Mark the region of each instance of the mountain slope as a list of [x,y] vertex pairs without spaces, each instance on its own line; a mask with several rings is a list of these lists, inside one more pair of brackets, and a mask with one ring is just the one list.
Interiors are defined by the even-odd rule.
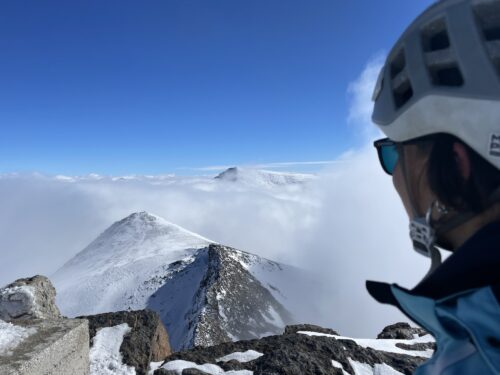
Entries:
[[240,182],[249,185],[264,187],[283,186],[287,186],[299,184],[302,184],[315,178],[315,176],[310,174],[291,173],[270,171],[265,170],[251,169],[236,167],[231,167],[221,173],[215,177],[216,180],[230,182]]
[[133,214],[113,225],[53,275],[53,280],[58,292],[58,303],[63,314],[70,316],[88,315],[112,311],[149,308],[158,312],[167,328],[175,350],[198,346],[214,345],[226,341],[256,338],[281,332],[284,326],[294,321],[291,311],[302,298],[296,291],[305,279],[298,269],[267,260],[258,256],[217,244],[148,213],[143,212]]

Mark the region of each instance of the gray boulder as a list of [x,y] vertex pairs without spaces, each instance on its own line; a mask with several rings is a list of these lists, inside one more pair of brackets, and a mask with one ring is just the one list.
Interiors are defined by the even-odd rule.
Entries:
[[49,279],[44,276],[37,275],[33,277],[20,279],[0,289],[0,319],[9,322],[21,320],[46,319],[56,319],[61,318],[60,312],[55,302],[56,291]]
[[385,327],[382,331],[377,337],[379,339],[403,339],[407,340],[414,339],[415,335],[419,337],[427,335],[428,333],[427,331],[421,328],[415,327],[411,327],[408,323],[400,322],[401,323],[396,323],[392,325]]

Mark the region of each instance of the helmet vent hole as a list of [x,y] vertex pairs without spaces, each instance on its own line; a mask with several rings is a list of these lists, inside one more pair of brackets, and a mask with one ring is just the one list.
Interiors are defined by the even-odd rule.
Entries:
[[489,41],[500,40],[500,27],[496,28],[494,28],[486,30],[484,30],[484,35],[486,40]]
[[450,41],[446,25],[444,18],[442,18],[429,23],[422,31],[422,38],[423,48],[425,52],[430,52],[442,50],[450,48]]
[[400,108],[410,100],[413,96],[413,90],[412,88],[409,80],[405,80],[403,83],[393,90],[394,100],[396,106],[396,110]]
[[406,63],[405,57],[403,48],[401,49],[391,63],[391,78],[393,79],[405,69]]
[[476,16],[476,20],[480,30],[481,30],[486,41],[500,40],[500,2],[496,1],[483,1],[478,3],[474,8],[474,11]]
[[464,84],[464,80],[460,70],[455,64],[455,66],[445,67],[437,68],[439,67],[431,67],[430,72],[433,84],[437,86],[461,86]]

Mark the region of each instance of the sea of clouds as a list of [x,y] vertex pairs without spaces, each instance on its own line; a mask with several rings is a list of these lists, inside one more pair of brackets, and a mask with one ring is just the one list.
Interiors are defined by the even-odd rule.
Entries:
[[0,285],[5,284],[17,278],[40,274],[49,275],[87,245],[110,225],[135,211],[148,211],[215,241],[272,259],[312,270],[324,287],[322,298],[311,309],[310,322],[332,327],[347,336],[372,337],[386,325],[405,319],[395,308],[380,305],[371,299],[364,287],[365,279],[381,280],[411,287],[426,273],[427,260],[412,251],[408,235],[408,220],[390,179],[379,167],[372,140],[380,135],[370,121],[372,89],[382,61],[377,58],[369,63],[356,81],[347,89],[352,103],[348,122],[360,135],[361,146],[348,152],[319,173],[317,177],[303,185],[289,187],[214,180],[213,176],[190,177],[161,176],[116,178],[93,176],[70,178],[55,176],[9,174],[0,177]]

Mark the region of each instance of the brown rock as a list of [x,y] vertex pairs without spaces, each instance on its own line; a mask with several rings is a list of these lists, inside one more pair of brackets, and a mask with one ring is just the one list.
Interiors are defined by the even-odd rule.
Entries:
[[166,330],[160,319],[158,325],[157,323],[157,327],[152,339],[151,350],[151,361],[156,362],[162,361],[168,356],[172,353],[169,342],[169,338]]
[[377,337],[377,339],[413,339],[415,335],[420,336],[418,337],[428,334],[428,332],[421,328],[415,327],[411,327],[408,323],[400,322],[401,323],[396,323],[392,325],[385,327],[382,331]]
[[171,352],[168,335],[157,313],[150,310],[141,310],[137,311],[126,311],[107,313],[89,316],[79,317],[89,320],[90,342],[92,346],[92,339],[100,328],[111,327],[125,323],[132,329],[124,338],[123,342],[120,348],[124,363],[135,368],[137,375],[144,375],[148,374],[150,363],[164,360]]

